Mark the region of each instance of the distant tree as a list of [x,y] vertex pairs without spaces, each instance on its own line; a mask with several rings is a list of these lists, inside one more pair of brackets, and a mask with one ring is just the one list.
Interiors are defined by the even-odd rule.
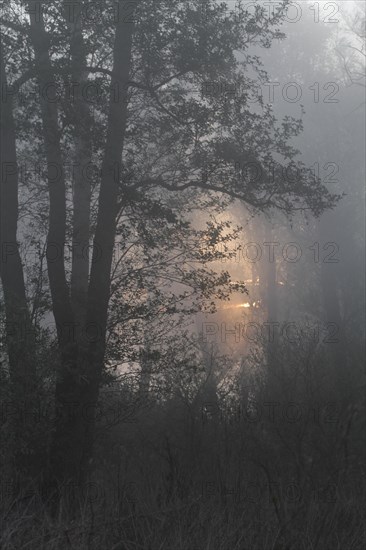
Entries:
[[344,14],[343,19],[343,31],[337,45],[337,52],[341,60],[344,72],[349,83],[357,86],[366,87],[366,81],[365,65],[366,57],[366,11],[365,6],[361,3],[354,3],[354,10],[349,14]]

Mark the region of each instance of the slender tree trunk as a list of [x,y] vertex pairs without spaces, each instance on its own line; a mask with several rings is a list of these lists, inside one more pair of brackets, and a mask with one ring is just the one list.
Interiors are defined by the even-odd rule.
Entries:
[[140,351],[140,369],[139,388],[139,401],[142,403],[148,397],[151,379],[152,369],[151,350],[151,346],[144,333],[144,345]]
[[[148,321],[145,321],[143,329],[143,345],[140,350],[140,365],[139,390],[139,401],[142,403],[147,399],[149,391],[152,373],[153,363],[151,356],[152,351],[151,346],[149,335],[149,326]],[[148,289],[146,299],[146,305],[149,310],[150,307],[150,293]]]
[[[110,292],[110,278],[116,230],[116,220],[118,208],[119,186],[119,178],[127,119],[127,94],[131,62],[133,25],[121,21],[117,24],[114,48],[107,134],[102,170],[102,175],[99,198],[99,206],[87,300],[86,329],[88,336],[88,342],[84,341],[79,345],[78,368],[78,379],[75,384],[67,375],[58,381],[56,392],[56,402],[63,411],[62,420],[57,424],[51,456],[51,461],[59,482],[71,481],[81,487],[87,478],[90,468],[95,430],[95,413],[104,361],[106,330]],[[64,403],[69,403],[76,402],[75,414],[65,410]],[[119,102],[115,101],[115,90],[117,86],[120,91]]]
[[[76,298],[76,317],[71,305],[69,289],[66,278],[64,260],[64,247],[66,231],[66,189],[63,169],[56,186],[49,178],[50,213],[48,244],[57,247],[57,259],[48,256],[48,270],[54,314],[58,330],[58,337],[62,359],[56,386],[55,404],[57,413],[55,431],[50,456],[50,472],[48,483],[51,489],[70,483],[79,488],[84,484],[89,470],[95,429],[95,412],[104,360],[107,317],[110,292],[110,277],[115,237],[122,155],[127,119],[127,98],[132,49],[133,24],[124,22],[122,18],[117,24],[113,57],[113,64],[107,133],[99,198],[99,206],[94,244],[93,259],[87,296],[84,332],[90,338],[78,341],[74,338],[74,330],[66,330],[75,327],[75,318],[83,318],[85,290],[88,273],[85,263],[80,260],[80,250],[73,255],[73,273],[71,294]],[[36,2],[29,2],[32,41],[38,70],[38,79],[41,90],[47,83],[55,84],[42,12],[36,12]],[[40,98],[45,147],[48,166],[62,167],[57,105]],[[74,244],[89,237],[89,207],[90,191],[82,172],[78,171],[74,193]],[[90,156],[90,143],[86,137],[88,114],[79,94],[78,100],[81,111],[76,124],[76,146],[82,155],[81,166]],[[75,72],[79,71],[82,81],[86,79],[83,51],[77,51],[82,45],[81,29],[73,28],[73,65]],[[118,87],[120,94],[116,102],[115,91]]]
[[213,414],[218,414],[219,410],[219,404],[217,388],[217,382],[215,372],[215,349],[213,344],[203,342],[201,343],[202,359],[206,378],[201,389],[200,395],[198,397],[198,401],[201,407],[207,406]]
[[[66,235],[66,188],[60,142],[60,134],[57,103],[49,101],[41,92],[40,96],[41,114],[45,151],[48,170],[49,212],[49,223],[47,239],[47,264],[53,311],[56,323],[60,356],[54,360],[57,367],[57,375],[55,408],[56,412],[55,431],[57,435],[61,426],[69,425],[72,429],[74,416],[78,417],[79,400],[80,402],[77,344],[74,333],[75,326],[73,309],[71,304],[69,287],[66,276],[64,254]],[[49,41],[45,28],[42,10],[37,7],[37,2],[29,2],[30,34],[34,51],[38,83],[41,90],[51,84],[56,90],[56,85],[49,53]],[[58,446],[56,434],[50,454],[49,467],[45,475],[44,488],[47,498],[56,493],[60,478],[59,474],[60,462],[54,460],[54,448]],[[62,456],[67,463],[76,454],[78,443],[71,428],[69,439],[64,439]],[[69,392],[66,400],[57,399],[58,392],[57,388],[61,385],[67,385]],[[52,171],[57,167],[59,176],[56,183],[52,178]]]
[[[269,321],[276,322],[278,317],[277,306],[277,280],[276,257],[276,253],[275,249],[272,255],[273,246],[267,246],[266,254],[267,280],[267,316]],[[266,226],[265,239],[266,237],[266,243],[273,243],[274,238],[273,235],[273,231],[270,226]]]
[[[263,331],[265,332],[267,341],[267,357],[269,370],[268,375],[268,382],[270,389],[278,374],[278,330],[276,330],[276,325],[278,316],[277,283],[276,252],[270,244],[266,245],[266,256],[265,260],[266,264],[266,279],[267,277],[266,294],[267,314],[268,330]],[[265,242],[268,243],[273,243],[274,239],[273,235],[273,231],[268,223],[265,230]]]
[[[0,200],[0,243],[1,247],[0,274],[4,294],[6,321],[6,339],[9,362],[9,371],[11,382],[12,400],[11,409],[16,412],[12,427],[15,432],[15,437],[14,441],[16,457],[16,466],[20,473],[33,474],[30,458],[21,451],[26,445],[28,452],[31,443],[22,423],[22,411],[27,410],[35,397],[36,386],[35,335],[28,308],[22,264],[17,242],[18,204],[18,171],[12,97],[8,96],[6,101],[1,101],[1,177]],[[3,57],[1,55],[1,82],[4,90],[7,90],[7,79]]]
[[72,62],[71,80],[73,85],[72,103],[71,108],[74,131],[75,149],[75,160],[73,174],[73,220],[72,243],[71,299],[75,316],[76,331],[85,325],[89,269],[89,250],[91,193],[90,168],[92,161],[91,118],[90,108],[85,96],[87,88],[88,78],[85,43],[82,32],[82,11],[80,2],[76,0],[73,4],[73,17],[71,21],[69,15],[70,2],[65,0],[65,17],[71,34],[70,47]]
[[[64,167],[60,143],[60,133],[57,103],[48,100],[44,93],[40,93],[40,99],[43,134],[48,171],[49,209],[49,223],[47,241],[47,265],[53,309],[56,324],[63,363],[69,364],[69,369],[73,368],[76,344],[71,331],[66,329],[73,325],[74,317],[70,299],[69,288],[66,277],[64,255],[66,236],[66,191]],[[42,10],[37,7],[38,2],[28,2],[30,17],[30,34],[34,50],[38,81],[40,89],[44,90],[47,86],[52,85],[53,89],[57,89],[49,54],[49,39],[45,30]],[[56,183],[52,177],[56,166],[59,176]]]
[[59,495],[60,486],[65,486],[74,493],[68,497],[77,496],[83,481],[80,471],[81,457],[80,445],[83,439],[83,434],[80,416],[88,414],[88,409],[82,405],[84,387],[80,365],[80,349],[85,328],[89,269],[90,206],[91,200],[91,186],[88,176],[88,166],[92,159],[91,128],[91,115],[83,93],[88,79],[85,46],[82,34],[80,4],[75,1],[73,22],[68,19],[67,5],[65,16],[71,34],[70,49],[72,58],[71,75],[73,90],[71,110],[75,144],[75,165],[73,173],[73,211],[72,244],[71,297],[73,319],[72,334],[75,345],[73,349],[74,354],[72,358],[74,368],[70,371],[69,365],[63,361],[57,381],[55,397],[56,413],[56,427],[50,453],[50,460],[47,484],[47,494],[54,492]]
[[70,486],[71,497],[77,497],[85,479],[80,470],[82,459],[82,452],[80,448],[84,434],[80,417],[84,415],[87,420],[89,413],[88,406],[82,406],[85,392],[85,381],[80,367],[81,347],[86,344],[82,340],[85,335],[87,299],[89,272],[89,254],[91,187],[88,168],[92,160],[91,125],[91,115],[84,94],[88,80],[88,72],[86,68],[86,54],[81,25],[81,4],[75,1],[74,18],[73,22],[69,21],[66,10],[66,20],[71,33],[70,48],[72,58],[71,77],[74,92],[71,101],[72,120],[75,145],[75,164],[73,174],[73,206],[71,287],[70,291],[73,314],[73,323],[72,332],[75,343],[73,362],[76,363],[72,373],[63,361],[60,375],[57,380],[55,397],[57,416],[56,428],[50,454],[50,469],[48,482],[50,489],[59,491],[60,485]]

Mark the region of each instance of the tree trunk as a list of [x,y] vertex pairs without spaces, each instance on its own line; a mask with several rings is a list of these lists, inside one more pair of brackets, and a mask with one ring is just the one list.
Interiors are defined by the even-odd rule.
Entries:
[[[47,264],[54,318],[56,323],[60,356],[54,360],[57,367],[56,398],[55,408],[56,412],[55,427],[56,435],[60,426],[69,423],[79,406],[80,394],[79,390],[78,355],[77,344],[74,333],[74,313],[71,304],[69,288],[66,276],[64,254],[66,235],[66,188],[60,142],[60,134],[57,104],[40,94],[41,115],[46,158],[48,170],[49,212],[49,223],[47,239]],[[56,86],[49,53],[49,41],[45,28],[43,17],[43,11],[37,8],[37,2],[29,2],[30,35],[34,51],[38,83],[41,90],[51,84],[55,90]],[[44,484],[45,495],[48,499],[52,495],[56,495],[58,491],[59,471],[60,464],[54,461],[51,447],[48,469],[45,475]],[[63,457],[66,467],[76,451],[79,443],[71,429],[69,438],[63,439]],[[67,383],[69,388],[68,398],[63,402],[57,399],[57,386]],[[52,170],[57,167],[59,176],[56,183],[52,178]]]
[[75,163],[73,173],[73,216],[72,249],[71,298],[75,317],[76,331],[85,325],[89,271],[90,210],[91,206],[91,183],[88,169],[92,164],[91,117],[90,109],[85,97],[85,92],[88,81],[88,75],[85,44],[82,32],[82,14],[81,5],[78,0],[74,1],[73,22],[68,15],[70,2],[65,0],[66,20],[71,34],[70,45],[72,64],[71,81],[73,85],[72,105],[71,109],[73,120],[75,147]]
[[[53,310],[57,328],[58,338],[63,363],[71,369],[75,368],[76,344],[72,331],[66,329],[74,324],[74,317],[70,299],[69,288],[66,277],[64,255],[66,236],[66,188],[63,161],[60,144],[60,134],[57,103],[48,100],[41,92],[40,98],[43,133],[47,165],[47,169],[49,197],[49,223],[47,239],[47,264]],[[51,84],[53,89],[57,89],[49,54],[49,39],[45,30],[42,10],[37,8],[38,2],[33,1],[28,3],[30,15],[30,34],[34,50],[38,81],[41,91]],[[56,183],[52,177],[56,166],[59,176]]]
[[141,404],[148,398],[151,379],[152,369],[153,366],[151,358],[151,353],[152,351],[149,342],[146,341],[146,338],[144,338],[145,344],[140,351],[140,366],[139,389],[138,393],[139,397],[139,401]]
[[273,231],[268,222],[265,231],[265,242],[269,244],[266,247],[266,276],[267,282],[266,289],[267,321],[269,325],[268,330],[264,331],[267,341],[267,359],[269,371],[268,374],[268,387],[272,388],[273,383],[276,384],[276,378],[278,374],[278,331],[275,326],[278,317],[277,288],[276,250],[276,248],[269,245],[274,242]]
[[[29,406],[35,398],[36,383],[35,334],[30,317],[26,296],[23,269],[17,242],[18,200],[18,171],[12,97],[8,96],[7,101],[1,101],[1,177],[0,200],[0,243],[1,247],[0,274],[4,294],[6,321],[6,339],[12,395],[12,408],[16,413],[12,423],[12,428],[15,433],[14,441],[18,473],[33,474],[30,458],[21,451],[26,445],[28,451],[32,443],[24,429],[21,411],[30,410]],[[3,89],[7,90],[7,79],[3,57],[1,55],[1,80]]]
[[[104,361],[106,330],[110,292],[110,277],[116,230],[116,220],[118,208],[119,180],[125,132],[127,123],[127,94],[131,61],[133,25],[121,21],[117,24],[114,48],[107,134],[102,170],[102,175],[99,198],[99,206],[87,300],[87,309],[85,329],[88,335],[87,341],[83,340],[79,346],[77,381],[64,368],[62,378],[58,381],[56,391],[56,407],[61,411],[57,425],[51,455],[52,470],[57,473],[58,483],[72,482],[81,487],[87,478],[90,468],[95,429],[95,413]],[[73,414],[64,404],[71,402],[76,403]],[[120,91],[119,103],[115,101],[115,90],[117,86]]]

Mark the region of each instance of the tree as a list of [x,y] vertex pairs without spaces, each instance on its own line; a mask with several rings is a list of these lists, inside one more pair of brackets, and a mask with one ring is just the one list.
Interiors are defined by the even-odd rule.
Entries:
[[[276,208],[286,213],[308,210],[317,215],[336,204],[338,196],[330,193],[304,164],[297,160],[297,151],[288,143],[301,129],[301,122],[287,116],[281,124],[259,98],[253,107],[253,91],[257,79],[265,76],[258,57],[247,52],[250,44],[269,48],[273,38],[281,37],[279,29],[286,3],[269,19],[259,3],[254,13],[227,14],[226,5],[207,1],[202,12],[201,2],[136,0],[131,14],[131,2],[121,1],[112,18],[113,25],[87,17],[86,2],[26,2],[26,14],[22,2],[14,2],[4,10],[2,22],[7,31],[4,38],[10,86],[13,91],[27,85],[29,91],[36,81],[39,94],[26,100],[24,109],[15,110],[20,137],[30,140],[35,129],[40,154],[45,161],[49,203],[49,217],[46,253],[53,314],[56,322],[59,352],[55,401],[58,414],[50,457],[49,487],[71,481],[79,485],[85,481],[89,470],[95,426],[95,412],[105,359],[113,252],[117,235],[124,238],[118,218],[122,208],[133,206],[145,214],[160,207],[159,220],[167,219],[166,199],[168,192],[182,200],[218,204],[240,199],[256,212]],[[69,219],[70,182],[65,173],[65,159],[70,158],[70,143],[79,163],[73,183],[72,198],[72,220]],[[91,159],[101,168],[90,188],[84,171]],[[65,263],[65,244],[70,239],[74,247],[71,276]],[[89,105],[88,86],[109,99]],[[282,174],[285,162],[299,176],[290,182],[283,179]],[[97,2],[103,20],[114,4]],[[82,252],[93,238],[93,253],[90,261]],[[26,122],[31,112],[36,119],[32,128]],[[61,90],[58,100],[46,94]],[[237,173],[237,163],[250,169]],[[20,54],[13,54],[14,45],[20,46]],[[90,335],[87,341],[81,337],[83,331]],[[242,60],[238,61],[236,51],[242,51]]]
[[342,35],[339,41],[337,49],[337,54],[339,55],[346,78],[351,85],[365,87],[365,65],[366,53],[365,48],[366,26],[366,13],[365,6],[360,3],[355,5],[355,10],[349,14],[344,14],[343,19],[344,26]]
[[[9,407],[17,410],[16,417],[12,423],[14,431],[14,442],[17,466],[20,472],[26,471],[29,464],[29,457],[25,460],[21,449],[29,443],[23,432],[23,428],[20,410],[24,410],[35,395],[36,379],[34,336],[26,294],[22,264],[17,242],[18,208],[18,183],[15,129],[11,100],[7,105],[1,100],[1,177],[0,200],[0,251],[1,255],[0,272],[4,296],[6,319],[6,339],[11,387]],[[3,87],[8,85],[3,56],[1,56],[1,79]]]

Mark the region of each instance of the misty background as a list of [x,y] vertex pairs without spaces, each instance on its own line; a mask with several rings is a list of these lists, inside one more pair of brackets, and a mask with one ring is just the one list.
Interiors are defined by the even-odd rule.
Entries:
[[49,3],[11,1],[2,7],[1,57],[2,75],[0,356],[1,396],[1,508],[3,548],[98,548],[132,550],[362,549],[365,543],[364,502],[365,476],[365,8],[363,2],[273,2],[146,0],[94,3],[55,0]]

